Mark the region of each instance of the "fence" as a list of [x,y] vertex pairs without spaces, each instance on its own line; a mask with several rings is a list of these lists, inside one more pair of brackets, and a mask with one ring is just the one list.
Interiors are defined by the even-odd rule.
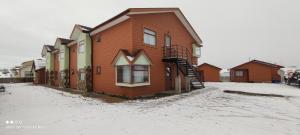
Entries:
[[20,83],[29,82],[33,82],[33,78],[31,77],[28,77],[24,78],[0,78],[0,83]]

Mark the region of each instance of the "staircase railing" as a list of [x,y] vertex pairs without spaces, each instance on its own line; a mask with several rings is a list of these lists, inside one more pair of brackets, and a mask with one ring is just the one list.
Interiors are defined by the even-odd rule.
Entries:
[[190,63],[192,63],[192,56],[188,48],[187,48],[183,46],[176,45],[172,45],[170,46],[164,46],[163,49],[163,55],[164,59],[170,59],[174,58],[187,60]]
[[193,70],[197,77],[197,79],[201,79],[201,76],[197,69],[198,68],[193,67],[193,56],[189,49],[186,47],[178,45],[172,45],[170,46],[165,46],[161,49],[163,49],[163,58],[166,59],[170,59],[185,60],[186,62],[186,66],[190,66],[188,67],[183,67],[185,68],[180,70],[186,74],[187,74],[188,70],[187,72],[188,68],[194,69]]

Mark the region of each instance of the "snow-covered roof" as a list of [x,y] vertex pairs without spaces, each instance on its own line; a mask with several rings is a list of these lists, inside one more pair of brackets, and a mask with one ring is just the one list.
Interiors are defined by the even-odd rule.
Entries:
[[37,70],[45,67],[46,63],[46,60],[42,58],[38,59],[35,59],[34,62],[35,70]]

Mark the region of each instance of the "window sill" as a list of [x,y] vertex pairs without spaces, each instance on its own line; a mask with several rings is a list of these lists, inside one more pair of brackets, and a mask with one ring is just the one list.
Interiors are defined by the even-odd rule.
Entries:
[[150,83],[138,83],[134,84],[122,83],[116,83],[116,86],[129,87],[133,87],[146,86],[150,85]]
[[152,45],[144,43],[144,47],[145,46],[153,48],[157,48],[157,45]]

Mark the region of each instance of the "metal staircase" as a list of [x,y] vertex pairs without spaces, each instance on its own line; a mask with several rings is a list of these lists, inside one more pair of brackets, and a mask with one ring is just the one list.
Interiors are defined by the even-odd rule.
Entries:
[[173,45],[171,46],[167,46],[163,47],[163,62],[174,63],[176,64],[176,67],[177,75],[179,75],[179,71],[182,72],[185,77],[190,77],[191,79],[191,88],[194,89],[200,89],[205,87],[202,81],[202,76],[198,70],[197,69],[197,68],[192,65],[193,56],[192,55],[186,47],[177,45]]

